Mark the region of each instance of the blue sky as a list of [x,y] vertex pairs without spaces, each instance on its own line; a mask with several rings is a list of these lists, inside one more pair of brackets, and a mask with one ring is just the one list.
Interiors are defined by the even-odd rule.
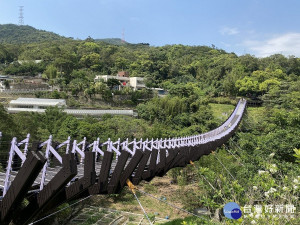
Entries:
[[279,53],[300,57],[300,0],[294,0],[164,0],[63,0],[0,0],[0,24],[12,23],[18,24],[18,6],[24,6],[24,23],[33,27],[54,32],[64,36],[84,39],[90,36],[94,38],[107,38],[116,37],[121,38],[124,29],[125,40],[131,43],[147,42],[154,46],[162,46],[168,44],[203,45],[214,45],[229,52],[234,52],[239,55],[249,53],[261,57]]

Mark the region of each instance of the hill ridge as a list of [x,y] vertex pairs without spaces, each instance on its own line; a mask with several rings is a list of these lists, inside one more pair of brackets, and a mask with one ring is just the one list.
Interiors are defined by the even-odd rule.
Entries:
[[[28,25],[5,24],[0,24],[0,44],[21,44],[38,43],[42,42],[55,41],[72,40],[75,38],[71,37],[65,37],[56,33],[49,31],[38,29]],[[127,42],[123,42],[121,38],[98,38],[96,39],[90,38],[96,42],[104,42],[109,44],[118,45],[124,45],[131,44]]]
[[0,24],[0,43],[18,44],[31,43],[43,42],[46,41],[61,40],[70,39],[65,37],[64,37],[53,32],[37,29],[31,26],[27,25],[4,24],[3,24]]

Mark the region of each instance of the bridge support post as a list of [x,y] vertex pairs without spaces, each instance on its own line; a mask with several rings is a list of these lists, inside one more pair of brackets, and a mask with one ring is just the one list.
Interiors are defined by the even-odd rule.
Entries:
[[30,188],[37,177],[47,159],[39,152],[35,153],[30,151],[24,163],[8,190],[0,205],[1,215],[1,224],[8,224],[10,221],[12,216],[15,211],[14,208],[20,204]]
[[[151,178],[157,174],[161,174],[159,173],[164,170],[167,162],[167,150],[165,149],[160,149],[160,155],[159,153],[160,159],[160,160],[157,164],[157,166],[154,174],[153,174]],[[173,149],[169,149],[168,151],[169,155],[168,158],[169,158],[171,154],[172,156]]]
[[154,176],[156,169],[157,164],[157,160],[158,150],[156,149],[152,149],[150,158],[150,162],[148,170],[143,172],[142,179],[144,180],[148,180],[148,178],[150,178]]
[[89,193],[90,195],[94,195],[103,193],[107,192],[107,188],[109,175],[113,158],[114,154],[113,152],[105,151],[104,154],[100,170],[100,172],[97,183],[93,185],[89,188]]
[[189,147],[181,147],[179,150],[179,151],[177,155],[171,164],[169,168],[169,169],[177,167],[184,167],[186,164],[186,159],[188,156]]
[[125,184],[127,179],[129,179],[132,174],[137,166],[140,162],[144,154],[142,151],[138,150],[137,150],[133,156],[129,163],[126,167],[120,178],[120,182],[118,186],[116,191],[118,192],[123,188]]
[[191,147],[190,151],[190,155],[189,157],[191,161],[197,161],[205,154],[206,150],[207,149],[208,149],[207,143],[203,144],[202,144],[195,146]]
[[136,185],[141,181],[144,170],[149,159],[151,154],[151,151],[147,150],[145,150],[144,154],[139,164],[135,173],[135,176],[132,178],[132,182],[135,186]]
[[38,193],[22,211],[18,217],[15,217],[13,222],[17,225],[26,224],[28,223],[42,211],[51,201],[51,200],[55,200],[56,195],[58,195],[62,189],[66,186],[77,173],[77,165],[73,154],[65,154],[62,158],[63,168],[53,177],[49,183],[45,185],[43,189]]
[[121,175],[128,159],[130,154],[130,153],[126,151],[122,151],[121,155],[118,158],[118,160],[115,168],[109,183],[108,186],[108,194],[112,194],[117,192],[116,191],[118,187],[120,180]]
[[[55,197],[47,207],[44,211],[47,211],[58,206],[64,202],[67,201],[73,200],[79,198],[83,195],[87,196],[88,194],[87,190],[90,186],[94,184],[96,179],[95,164],[95,152],[85,152],[84,165],[84,173],[83,177],[78,180],[74,182],[63,190],[57,195]],[[75,156],[75,160],[77,161],[76,158]]]
[[77,181],[73,183],[68,187],[66,189],[66,196],[67,200],[69,200],[73,198],[75,196],[79,194],[88,188],[95,183],[96,178],[95,165],[95,152],[85,152],[84,165],[84,176],[80,179]]
[[158,176],[162,176],[166,174],[168,171],[169,170],[172,168],[170,167],[172,163],[176,157],[179,152],[179,148],[173,148],[175,149],[171,149],[169,152],[169,156],[166,159],[166,164],[163,170],[164,171],[161,171],[158,175]]

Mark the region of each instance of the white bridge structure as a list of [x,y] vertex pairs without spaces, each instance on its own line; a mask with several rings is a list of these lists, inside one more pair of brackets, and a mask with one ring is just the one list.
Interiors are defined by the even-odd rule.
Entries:
[[[128,178],[133,184],[137,184],[142,180],[150,180],[156,176],[162,176],[170,169],[176,167],[184,167],[192,161],[196,161],[202,156],[210,153],[223,144],[233,135],[241,121],[246,108],[246,100],[240,99],[234,110],[227,120],[217,128],[206,133],[183,137],[177,137],[161,139],[117,140],[102,140],[98,139],[88,143],[86,139],[80,140],[72,140],[70,136],[62,143],[53,142],[51,134],[45,142],[30,142],[30,133],[23,141],[18,141],[15,136],[12,140],[5,172],[0,172],[0,187],[2,198],[0,202],[1,224],[9,224],[12,220],[13,224],[27,224],[35,218],[67,201],[98,194],[111,194],[120,192]],[[20,203],[26,198],[27,205],[20,207]]]

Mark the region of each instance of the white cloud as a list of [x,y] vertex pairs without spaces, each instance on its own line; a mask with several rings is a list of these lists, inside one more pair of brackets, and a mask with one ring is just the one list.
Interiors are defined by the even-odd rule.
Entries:
[[223,35],[235,35],[239,33],[239,30],[236,28],[224,27],[220,29],[220,33]]
[[268,39],[263,41],[251,40],[244,41],[243,44],[249,48],[250,50],[254,52],[256,56],[261,57],[266,57],[274,54],[278,54],[279,53],[287,56],[292,55],[297,56],[295,57],[300,57],[300,33],[285,33],[287,34],[280,35],[276,37]]

